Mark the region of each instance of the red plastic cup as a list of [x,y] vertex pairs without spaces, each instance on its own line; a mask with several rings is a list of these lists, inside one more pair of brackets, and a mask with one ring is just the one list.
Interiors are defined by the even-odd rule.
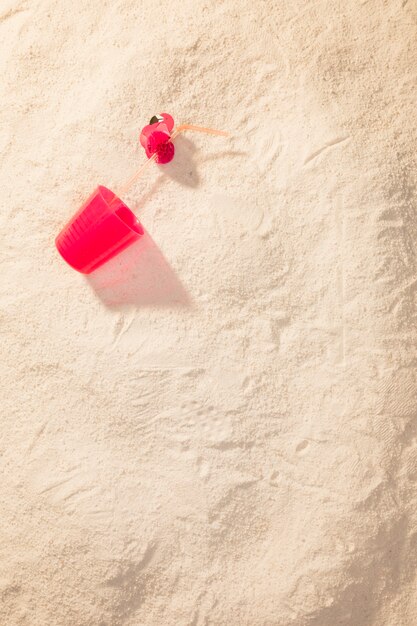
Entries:
[[118,254],[141,237],[144,231],[133,212],[110,190],[103,186],[98,186],[97,188],[63,229],[57,237],[55,241],[57,249],[66,262],[76,270],[87,275]]

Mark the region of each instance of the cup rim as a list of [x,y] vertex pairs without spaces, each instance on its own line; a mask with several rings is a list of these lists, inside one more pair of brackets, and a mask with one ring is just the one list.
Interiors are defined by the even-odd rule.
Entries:
[[[127,228],[139,236],[143,235],[143,228],[137,217],[131,209],[127,206],[125,202],[118,197],[112,190],[103,185],[98,185],[97,189],[101,197],[116,218],[120,220]],[[121,208],[129,219],[127,221],[119,212]],[[112,202],[114,202],[114,208],[112,211],[111,206]]]

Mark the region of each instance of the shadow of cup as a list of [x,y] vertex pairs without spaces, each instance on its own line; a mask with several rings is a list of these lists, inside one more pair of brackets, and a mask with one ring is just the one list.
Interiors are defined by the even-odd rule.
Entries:
[[145,229],[143,236],[131,246],[86,277],[87,281],[100,299],[108,308],[117,309],[132,306],[139,308],[146,307],[191,307],[190,297],[174,271],[146,230]]

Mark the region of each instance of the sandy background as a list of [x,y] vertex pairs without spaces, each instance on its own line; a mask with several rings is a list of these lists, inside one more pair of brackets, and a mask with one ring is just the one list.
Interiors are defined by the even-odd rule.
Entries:
[[[411,626],[417,623],[416,570],[417,537],[416,318],[416,140],[416,0],[330,2],[101,0],[0,0],[1,366],[0,623],[5,626]],[[148,233],[142,243],[86,280],[63,263],[52,244],[58,230],[99,182],[117,189],[145,157],[138,145],[138,129],[159,111],[170,111],[177,120],[232,130],[231,140],[190,134],[178,140],[176,161],[162,169],[152,168],[125,199],[140,214]]]

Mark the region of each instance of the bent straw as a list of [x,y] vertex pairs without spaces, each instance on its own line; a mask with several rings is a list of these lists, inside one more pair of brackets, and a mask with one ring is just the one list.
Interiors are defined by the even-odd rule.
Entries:
[[125,184],[116,194],[119,198],[127,192],[140,177],[144,171],[145,171],[149,164],[155,161],[158,154],[154,153],[128,180]]
[[[188,124],[183,124],[178,126],[169,139],[172,141],[181,133],[187,130],[195,131],[217,136],[228,136],[229,132]],[[137,181],[148,166],[148,165],[156,160],[157,155],[155,152],[129,179],[121,189],[116,194],[119,198],[129,191],[129,190]]]
[[178,134],[186,130],[192,130],[218,136],[227,136],[230,134],[227,132],[213,129],[189,124],[181,124],[174,133],[172,137],[176,134]]

